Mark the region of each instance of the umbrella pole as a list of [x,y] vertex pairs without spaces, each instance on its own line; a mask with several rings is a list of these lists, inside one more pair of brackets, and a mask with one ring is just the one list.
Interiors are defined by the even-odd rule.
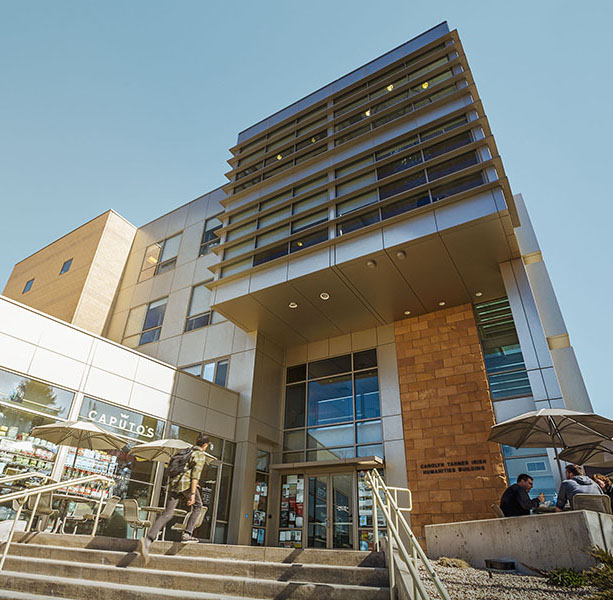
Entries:
[[552,441],[552,444],[557,465],[560,477],[560,482],[564,481],[564,477],[562,471],[559,455],[555,442],[554,437],[557,435],[561,443],[562,441],[561,436],[559,431],[553,419],[550,416],[548,419],[550,424]]

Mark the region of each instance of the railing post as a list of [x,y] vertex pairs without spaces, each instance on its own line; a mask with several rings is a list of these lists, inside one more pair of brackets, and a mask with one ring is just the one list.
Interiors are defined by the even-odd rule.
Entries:
[[374,546],[376,551],[380,551],[379,537],[378,532],[378,522],[377,501],[375,497],[376,493],[378,496],[378,482],[370,474],[370,479],[372,494],[372,512],[373,524]]
[[26,531],[31,531],[35,516],[41,497],[41,493],[39,493],[36,497],[35,503],[32,510],[32,513],[27,526]]
[[98,502],[98,506],[94,523],[94,525],[92,529],[92,537],[96,536],[97,528],[99,523],[99,519],[102,507],[102,497],[101,497]]

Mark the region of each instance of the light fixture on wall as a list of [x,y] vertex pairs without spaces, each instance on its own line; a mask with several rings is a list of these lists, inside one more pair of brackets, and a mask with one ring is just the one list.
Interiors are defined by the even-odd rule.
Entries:
[[324,292],[320,293],[320,298],[325,301],[329,299],[330,297],[330,296],[327,292]]
[[290,309],[296,309],[298,306],[299,305],[295,302],[293,301],[288,304],[288,305]]

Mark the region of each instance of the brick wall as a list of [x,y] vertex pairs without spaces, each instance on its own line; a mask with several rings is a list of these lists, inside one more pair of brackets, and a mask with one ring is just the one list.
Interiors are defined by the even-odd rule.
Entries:
[[423,536],[423,526],[428,524],[489,518],[493,516],[489,505],[498,501],[506,486],[502,456],[498,444],[486,442],[490,428],[495,422],[488,390],[488,382],[472,306],[467,304],[396,322],[395,327],[404,436],[407,461],[408,484],[413,498],[412,526],[416,535]]

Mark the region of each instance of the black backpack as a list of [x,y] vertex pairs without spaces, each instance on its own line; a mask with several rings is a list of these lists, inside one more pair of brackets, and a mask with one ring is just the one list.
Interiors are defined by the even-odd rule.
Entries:
[[171,457],[166,472],[166,476],[169,481],[175,478],[186,471],[192,456],[194,449],[195,448],[192,447],[181,450]]

